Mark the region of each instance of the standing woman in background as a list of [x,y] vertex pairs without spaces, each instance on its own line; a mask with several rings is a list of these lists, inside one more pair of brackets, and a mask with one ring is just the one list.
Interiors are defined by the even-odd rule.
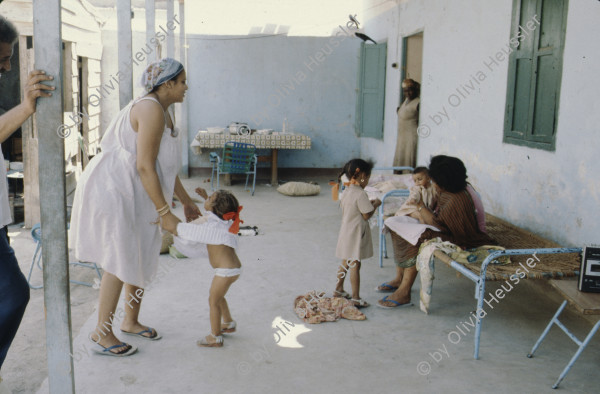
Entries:
[[87,166],[77,185],[72,213],[70,238],[77,259],[98,263],[104,270],[100,290],[97,328],[89,337],[95,344],[93,350],[98,353],[113,356],[125,356],[135,353],[136,348],[119,340],[114,334],[112,325],[123,284],[125,288],[125,313],[119,311],[121,333],[156,341],[162,337],[152,328],[141,324],[138,320],[144,289],[152,280],[157,270],[161,239],[161,228],[174,233],[179,220],[169,209],[174,193],[182,203],[187,221],[200,217],[200,212],[183,187],[177,175],[180,167],[180,144],[170,108],[172,104],[183,101],[186,90],[186,73],[181,63],[171,58],[166,58],[149,65],[141,78],[146,94],[125,106],[110,124],[101,141],[102,151]]
[[417,132],[419,115],[420,93],[420,84],[412,79],[405,79],[402,83],[402,87],[405,99],[401,106],[397,109],[398,119],[398,133],[396,149],[393,164],[393,166],[409,166],[414,168],[416,164],[418,134]]

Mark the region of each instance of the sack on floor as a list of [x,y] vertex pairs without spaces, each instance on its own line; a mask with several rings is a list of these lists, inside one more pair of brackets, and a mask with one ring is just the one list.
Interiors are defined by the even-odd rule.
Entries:
[[314,184],[302,182],[287,182],[277,188],[277,191],[284,195],[293,196],[305,196],[318,195],[320,192],[320,186]]

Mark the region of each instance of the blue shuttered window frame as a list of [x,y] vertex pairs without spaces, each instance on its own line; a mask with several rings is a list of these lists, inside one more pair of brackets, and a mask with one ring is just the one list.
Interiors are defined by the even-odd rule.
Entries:
[[511,53],[509,61],[507,94],[504,131],[504,142],[513,144],[554,151],[558,117],[563,54],[568,4],[568,0],[513,0],[513,17],[511,31],[511,43],[518,41],[518,48]]
[[384,108],[385,100],[385,85],[387,44],[368,44],[362,43],[360,50],[360,63],[358,81],[358,90],[356,114],[356,132],[358,136],[383,139]]

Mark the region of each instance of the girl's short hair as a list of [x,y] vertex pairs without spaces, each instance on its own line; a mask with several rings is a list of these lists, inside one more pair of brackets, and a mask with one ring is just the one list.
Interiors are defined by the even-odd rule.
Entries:
[[443,189],[452,193],[456,193],[465,189],[467,185],[467,172],[463,162],[459,158],[443,155],[439,155],[431,158],[429,169],[429,175],[434,182]]
[[212,208],[212,212],[216,215],[222,220],[224,215],[230,212],[237,212],[239,207],[239,203],[236,197],[230,192],[226,190],[218,190],[214,193],[218,195],[217,196],[214,201]]
[[373,164],[362,159],[357,158],[349,161],[345,164],[343,168],[341,173],[339,174],[338,179],[340,179],[345,174],[349,179],[353,179],[357,174],[361,172],[365,174],[365,175],[370,177],[373,166]]

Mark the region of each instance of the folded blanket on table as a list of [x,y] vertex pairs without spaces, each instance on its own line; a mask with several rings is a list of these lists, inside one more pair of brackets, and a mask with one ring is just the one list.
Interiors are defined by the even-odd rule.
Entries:
[[[492,252],[498,250],[506,250],[502,246],[486,245],[480,247],[467,250],[463,250],[458,246],[446,241],[442,242],[440,238],[437,237],[430,240],[423,242],[420,247],[416,265],[417,269],[420,273],[421,282],[420,301],[420,309],[427,315],[431,299],[434,274],[434,258],[433,254],[436,249],[448,254],[452,259],[460,263],[476,263],[481,264],[486,257]],[[497,264],[508,264],[511,262],[508,256],[502,256],[497,260],[493,261]]]

